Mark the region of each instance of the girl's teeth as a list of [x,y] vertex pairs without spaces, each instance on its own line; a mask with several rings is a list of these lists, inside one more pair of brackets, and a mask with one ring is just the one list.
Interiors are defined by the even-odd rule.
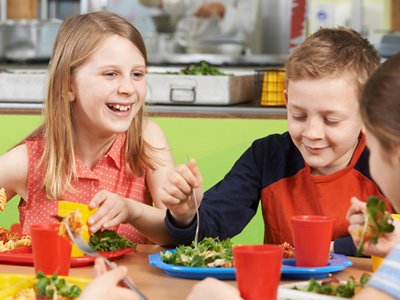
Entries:
[[114,110],[119,111],[125,111],[129,110],[129,106],[124,106],[118,105],[120,104],[114,105],[110,104],[109,107]]

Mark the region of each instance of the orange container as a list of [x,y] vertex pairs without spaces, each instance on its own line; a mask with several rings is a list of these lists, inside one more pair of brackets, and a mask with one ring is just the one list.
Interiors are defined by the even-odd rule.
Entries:
[[33,262],[34,264],[35,272],[41,271],[48,275],[52,275],[56,272],[61,275],[68,275],[70,266],[71,248],[71,242],[58,234],[58,224],[35,224],[30,227],[32,243]]
[[234,258],[236,271],[236,276],[241,296],[247,300],[268,299],[273,300],[277,299],[277,291],[281,275],[282,258],[283,254],[283,248],[278,245],[271,245],[265,244],[263,245],[245,245],[233,247],[232,250]]
[[328,216],[312,215],[301,215],[297,216],[293,216],[291,219],[293,230],[293,236],[296,259],[296,267],[323,267],[328,265],[330,245],[332,238],[332,231],[334,219]]

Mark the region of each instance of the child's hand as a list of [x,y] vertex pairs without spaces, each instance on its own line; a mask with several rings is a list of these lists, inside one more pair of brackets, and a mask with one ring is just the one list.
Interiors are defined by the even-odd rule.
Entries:
[[[362,249],[363,254],[368,255],[372,255],[381,257],[385,257],[400,241],[400,222],[394,219],[393,225],[395,226],[395,230],[390,233],[382,233],[379,238],[378,243],[374,245],[369,240],[365,242]],[[351,205],[347,213],[346,217],[350,224],[349,223],[348,231],[352,236],[356,247],[358,248],[361,241],[361,236],[357,233],[362,232],[365,222],[364,213],[366,209],[366,203],[361,201],[354,197],[351,200]]]
[[196,213],[196,208],[193,196],[193,188],[195,190],[199,207],[203,196],[203,186],[202,188],[203,181],[202,177],[195,161],[191,159],[187,164],[179,165],[175,169],[169,176],[166,184],[164,184],[163,189],[165,193],[161,200],[165,206],[169,209],[175,221],[178,225],[185,226],[191,223]]
[[187,300],[203,300],[224,299],[237,300],[241,300],[240,294],[239,290],[234,287],[216,279],[212,278],[207,278],[195,284],[188,297]]
[[80,300],[102,299],[107,300],[114,299],[129,300],[133,300],[138,299],[134,292],[126,288],[124,288],[118,285],[123,278],[127,276],[127,268],[123,266],[118,267],[113,270],[107,271],[103,260],[100,258],[96,259],[95,266],[96,277],[83,291],[79,299]]
[[109,229],[120,224],[128,221],[129,217],[129,211],[126,199],[114,193],[110,192],[106,190],[102,190],[95,195],[89,204],[90,208],[98,208],[95,214],[89,218],[88,222],[90,226],[90,231],[95,232],[101,228],[105,228]]

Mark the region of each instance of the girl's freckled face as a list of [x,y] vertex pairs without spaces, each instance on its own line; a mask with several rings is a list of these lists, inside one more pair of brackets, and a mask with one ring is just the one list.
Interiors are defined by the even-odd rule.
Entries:
[[107,136],[117,133],[125,132],[129,127],[134,117],[143,105],[147,90],[145,76],[145,61],[141,52],[129,40],[117,35],[112,35],[105,38],[97,49],[82,66],[77,69],[73,76],[72,90],[74,94],[74,111],[77,127],[76,129],[98,135]]

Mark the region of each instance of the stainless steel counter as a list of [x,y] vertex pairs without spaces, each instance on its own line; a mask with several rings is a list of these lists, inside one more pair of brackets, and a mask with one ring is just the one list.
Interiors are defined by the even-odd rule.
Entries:
[[[47,66],[36,64],[21,64],[17,65],[9,64],[4,64],[0,66],[0,114],[40,114],[43,106],[42,101],[45,91],[45,83],[47,79]],[[180,67],[176,64],[186,64],[202,60],[206,60],[215,65],[222,65],[221,70],[241,74],[252,74],[255,68],[254,65],[283,65],[287,55],[281,55],[235,56],[198,54],[186,55],[169,55],[167,56],[149,57],[150,64],[149,68],[149,72],[173,71]],[[264,107],[259,107],[250,103],[246,103],[228,106],[172,105],[147,104],[148,112],[152,116],[195,117],[228,118],[275,118],[282,119],[286,118],[286,108]]]
[[[150,116],[173,117],[188,117],[211,118],[235,118],[282,119],[286,119],[286,108],[280,107],[259,107],[248,104],[241,104],[243,105],[225,106],[189,106],[167,105],[147,105],[147,111]],[[0,102],[0,114],[41,114],[43,107],[43,103],[13,102]]]
[[236,55],[210,54],[173,54],[167,53],[164,55],[160,54],[154,55],[149,54],[148,60],[150,65],[182,65],[194,63],[198,63],[199,61],[204,60],[214,65],[232,67],[259,67],[259,68],[271,66],[283,66],[286,61],[288,54],[271,54],[249,55]]

